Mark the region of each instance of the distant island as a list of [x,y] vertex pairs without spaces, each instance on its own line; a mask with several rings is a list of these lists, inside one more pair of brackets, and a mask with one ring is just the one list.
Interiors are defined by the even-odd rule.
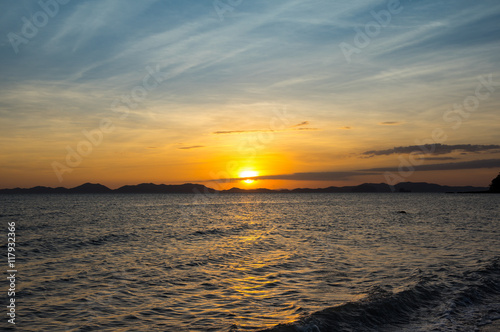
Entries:
[[231,188],[231,189],[218,191],[200,184],[196,184],[188,183],[180,185],[171,185],[147,183],[135,185],[126,185],[113,190],[101,184],[86,183],[73,188],[56,187],[56,188],[40,186],[29,188],[0,189],[0,194],[110,194],[114,193],[127,194],[177,194],[240,193],[387,193],[396,192],[407,193],[411,192],[416,193],[490,193],[499,192],[498,187],[500,180],[500,174],[492,183],[491,187],[458,186],[444,186],[436,184],[421,182],[405,182],[399,183],[391,187],[387,184],[383,183],[366,183],[356,186],[332,187],[314,189],[308,188],[299,188],[290,190],[286,189],[274,190],[262,188],[254,189]]

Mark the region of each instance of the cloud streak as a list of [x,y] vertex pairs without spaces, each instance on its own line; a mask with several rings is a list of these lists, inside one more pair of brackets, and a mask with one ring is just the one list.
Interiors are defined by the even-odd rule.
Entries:
[[293,127],[298,127],[302,126],[309,125],[310,122],[308,121],[304,121],[302,122],[292,126]]
[[[458,170],[477,169],[500,168],[500,159],[486,159],[484,160],[479,160],[460,162],[450,163],[446,163],[423,165],[418,165],[412,167],[416,171],[439,171]],[[363,170],[363,171],[374,172],[398,172],[400,168],[396,167],[384,167],[380,168],[372,168]]]
[[255,179],[266,180],[283,180],[306,181],[331,181],[346,180],[351,178],[351,177],[363,175],[376,175],[379,173],[365,173],[354,171],[342,171],[338,172],[307,172],[288,174],[271,175],[255,177]]
[[[380,173],[373,172],[345,171],[329,171],[325,172],[305,172],[286,174],[281,174],[269,175],[250,177],[255,180],[278,180],[301,181],[335,181],[348,180],[356,176],[378,175]],[[213,180],[220,182],[237,182],[249,178],[247,177],[243,178],[239,178],[221,179]]]
[[400,125],[401,123],[402,122],[394,121],[388,121],[379,123],[381,125]]
[[273,132],[273,133],[277,132],[296,131],[313,131],[320,130],[319,128],[303,127],[308,125],[311,123],[308,121],[303,121],[303,122],[293,125],[288,128],[280,130],[265,129],[247,130],[229,130],[217,131],[213,132],[213,134],[220,135],[235,134],[258,133]]
[[196,145],[192,146],[180,147],[177,149],[185,150],[196,149],[205,147],[206,146],[199,145]]
[[218,135],[235,134],[240,134],[251,133],[270,132],[278,132],[274,130],[230,130],[226,131],[216,131],[212,133]]
[[370,157],[379,156],[384,156],[396,154],[404,154],[417,153],[435,155],[449,154],[450,153],[460,151],[466,153],[494,152],[498,152],[500,149],[500,145],[483,145],[461,144],[457,145],[435,144],[427,144],[423,145],[402,146],[384,150],[372,150],[363,152],[362,155]]

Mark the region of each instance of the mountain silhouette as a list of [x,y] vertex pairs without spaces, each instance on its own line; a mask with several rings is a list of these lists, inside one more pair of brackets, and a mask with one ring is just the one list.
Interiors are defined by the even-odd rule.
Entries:
[[107,193],[112,192],[112,189],[100,184],[99,184],[86,183],[81,185],[74,188],[70,189],[69,190],[75,193]]
[[162,184],[158,185],[151,183],[144,183],[137,185],[126,185],[119,188],[113,191],[117,193],[182,193],[186,194],[201,193],[211,193],[215,192],[215,190],[199,184],[194,184],[188,183],[180,185],[168,185]]
[[418,183],[408,182],[399,183],[392,187],[384,183],[366,183],[355,186],[334,187],[320,188],[313,189],[309,188],[304,188],[273,190],[264,188],[254,189],[249,189],[233,188],[226,190],[218,191],[200,184],[195,184],[189,183],[178,185],[173,185],[146,183],[135,185],[126,185],[114,190],[107,187],[101,184],[86,183],[73,188],[67,188],[59,187],[55,188],[39,186],[31,188],[0,189],[0,194],[109,194],[113,193],[130,194],[183,194],[234,193],[379,193],[402,192],[418,192],[422,193],[429,192],[444,193],[449,192],[499,192],[500,174],[493,181],[488,191],[488,187],[458,186],[444,186],[436,184],[421,182]]

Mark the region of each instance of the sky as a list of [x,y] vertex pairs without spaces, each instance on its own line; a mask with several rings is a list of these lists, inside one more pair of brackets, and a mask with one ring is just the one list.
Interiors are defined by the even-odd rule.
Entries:
[[342,186],[364,183],[432,182],[447,185],[487,186],[500,170],[500,1],[395,0],[377,1],[218,0],[186,1],[52,0],[32,1],[0,1],[0,188],[51,186],[73,187],[86,182],[101,183],[113,189],[126,184],[151,183],[200,183],[215,188],[282,188]]

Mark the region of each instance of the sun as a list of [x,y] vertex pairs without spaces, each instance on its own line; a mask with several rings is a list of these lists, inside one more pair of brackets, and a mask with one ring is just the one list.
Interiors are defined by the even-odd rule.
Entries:
[[253,178],[259,175],[257,171],[249,170],[244,170],[239,173],[239,178],[243,180],[241,181],[246,184],[251,184],[255,182],[257,180],[253,179]]

